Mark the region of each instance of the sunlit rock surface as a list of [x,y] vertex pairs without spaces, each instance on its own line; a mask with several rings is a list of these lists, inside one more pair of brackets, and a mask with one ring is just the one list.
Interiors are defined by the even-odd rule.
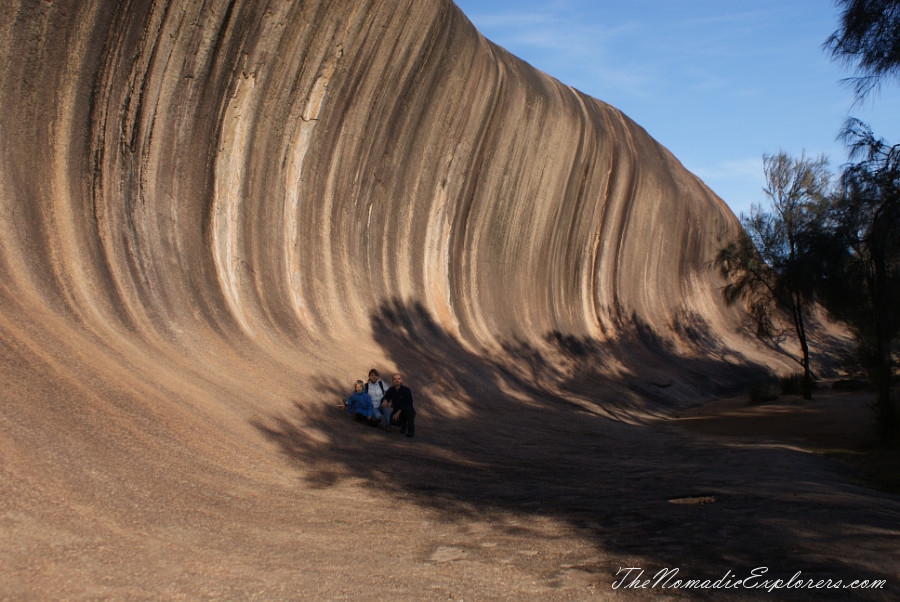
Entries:
[[[35,332],[67,344],[94,348],[120,366],[134,353],[146,353],[139,363],[195,363],[222,345],[232,351],[251,349],[276,358],[288,351],[297,369],[314,359],[340,367],[338,341],[371,338],[371,320],[385,303],[420,306],[439,328],[475,353],[494,353],[511,342],[541,345],[551,333],[608,343],[640,326],[692,354],[739,347],[734,315],[724,314],[710,260],[736,221],[721,201],[643,130],[615,109],[555,81],[485,41],[450,2],[205,2],[109,2],[6,2],[3,9],[2,168],[2,252],[4,312],[10,339],[53,348]],[[231,358],[224,363],[236,377],[242,368]],[[683,336],[702,329],[705,341]]]
[[[745,335],[740,312],[724,306],[712,258],[738,224],[723,202],[640,127],[616,109],[553,80],[484,39],[451,2],[442,0],[301,2],[295,1],[7,0],[0,4],[0,467],[10,567],[29,563],[25,549],[63,554],[50,542],[114,538],[159,563],[177,545],[189,549],[197,533],[160,525],[215,522],[214,506],[230,517],[264,512],[233,501],[272,491],[271,513],[289,504],[279,488],[295,481],[268,434],[280,420],[306,428],[304,441],[330,443],[311,423],[372,367],[403,371],[430,423],[464,420],[486,404],[530,404],[543,391],[600,415],[638,415],[727,388],[733,375],[765,364],[780,370],[791,364]],[[277,522],[257,540],[278,540]],[[90,551],[100,563],[106,548]]]

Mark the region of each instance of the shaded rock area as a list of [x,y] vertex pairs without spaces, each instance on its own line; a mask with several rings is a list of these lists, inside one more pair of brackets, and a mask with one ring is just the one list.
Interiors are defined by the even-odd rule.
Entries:
[[[623,587],[622,568],[654,574],[669,567],[690,579],[742,578],[766,566],[772,579],[885,580],[882,589],[774,592],[783,599],[895,600],[900,499],[865,488],[840,462],[762,437],[738,440],[682,428],[678,413],[736,390],[751,377],[794,370],[789,346],[764,345],[748,333],[741,308],[724,306],[711,259],[739,224],[724,204],[650,135],[616,109],[555,81],[485,40],[450,1],[84,0],[80,2],[11,0],[0,9],[0,599],[188,599],[577,600],[595,598],[760,599],[767,591]],[[373,365],[385,375],[399,369],[413,390],[420,417],[414,440],[354,424],[334,406]],[[816,349],[841,350],[844,334],[824,324],[813,333]]]

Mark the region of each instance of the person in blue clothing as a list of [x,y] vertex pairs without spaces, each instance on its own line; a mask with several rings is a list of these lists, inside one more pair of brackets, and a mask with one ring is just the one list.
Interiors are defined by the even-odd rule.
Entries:
[[357,421],[375,427],[381,422],[373,417],[373,407],[371,398],[363,389],[364,384],[362,380],[357,380],[354,387],[354,391],[349,397],[345,403],[346,411]]

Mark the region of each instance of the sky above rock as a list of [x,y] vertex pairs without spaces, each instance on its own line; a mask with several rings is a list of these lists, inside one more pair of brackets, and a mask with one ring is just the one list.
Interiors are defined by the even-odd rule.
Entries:
[[842,81],[853,74],[844,66],[832,61],[822,47],[825,40],[838,27],[838,11],[830,0],[759,0],[751,2],[710,0],[599,2],[591,0],[455,0],[457,4],[485,37],[564,83],[615,106],[641,125],[727,202],[736,214],[749,212],[751,203],[764,203],[762,156],[783,150],[795,156],[826,154],[834,171],[847,161],[846,149],[836,136],[850,115],[871,124],[876,134],[892,143],[900,142],[900,85],[889,82],[865,104],[855,105],[851,88]]

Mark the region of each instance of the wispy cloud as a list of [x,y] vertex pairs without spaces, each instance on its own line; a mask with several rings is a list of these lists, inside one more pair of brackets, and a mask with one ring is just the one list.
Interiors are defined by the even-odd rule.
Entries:
[[478,13],[478,12],[468,15],[481,29],[515,29],[537,27],[543,27],[554,24],[558,24],[563,21],[560,17],[544,11],[538,12],[506,11],[502,12]]
[[571,7],[564,3],[556,3],[538,10],[509,10],[493,12],[474,12],[470,17],[485,37],[498,43],[514,54],[565,83],[608,101],[610,95],[604,95],[603,91],[622,91],[626,94],[651,95],[652,81],[658,81],[646,64],[626,59],[640,24],[634,22],[620,22],[612,26],[605,26],[596,20],[572,18]]
[[760,178],[762,173],[762,162],[761,157],[747,157],[743,158],[725,160],[710,164],[702,165],[693,169],[694,173],[703,179],[711,181],[716,180],[722,180],[740,178],[753,179],[755,180]]
[[[723,2],[719,0],[598,2],[594,0],[455,0],[487,38],[568,85],[617,107],[647,130],[731,205],[760,201],[763,182],[761,154],[785,147],[790,152],[824,152],[837,162],[846,154],[833,137],[850,110],[851,92],[838,81],[847,75],[824,54],[820,45],[836,27],[835,12],[829,2],[813,1],[758,0],[752,4]],[[900,139],[896,117],[900,90],[888,88],[875,107],[855,107],[852,113],[868,122],[887,139]]]

